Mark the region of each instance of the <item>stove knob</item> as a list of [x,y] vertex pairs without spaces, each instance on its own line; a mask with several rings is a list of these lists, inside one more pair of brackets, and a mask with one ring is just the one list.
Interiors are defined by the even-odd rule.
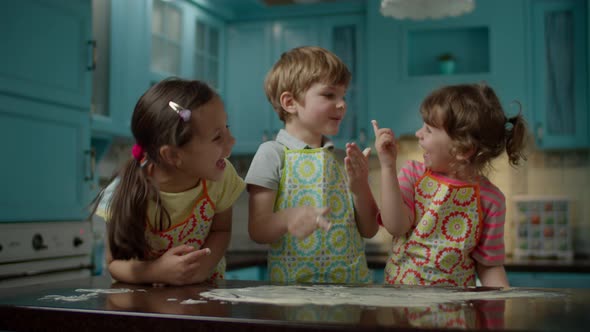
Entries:
[[32,245],[34,250],[42,250],[47,249],[47,245],[44,244],[44,240],[41,234],[35,234],[32,239]]
[[84,243],[83,239],[77,236],[75,237],[74,238],[73,243],[74,247],[78,247]]

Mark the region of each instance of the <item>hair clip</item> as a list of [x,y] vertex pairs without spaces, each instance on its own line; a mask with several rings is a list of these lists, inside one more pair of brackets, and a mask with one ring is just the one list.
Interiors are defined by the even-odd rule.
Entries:
[[188,109],[182,107],[176,103],[172,101],[170,101],[169,104],[170,107],[182,118],[184,122],[188,122],[190,119],[191,115],[191,111]]
[[132,155],[139,163],[141,168],[142,168],[146,165],[147,161],[147,155],[146,155],[144,150],[143,149],[139,144],[135,143],[132,148]]

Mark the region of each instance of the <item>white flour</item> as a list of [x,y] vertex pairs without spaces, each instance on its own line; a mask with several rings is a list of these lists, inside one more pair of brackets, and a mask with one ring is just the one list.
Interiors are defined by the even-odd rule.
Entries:
[[[130,289],[122,288],[120,289],[76,289],[75,292],[84,293],[86,294],[68,296],[60,295],[48,295],[38,299],[40,300],[49,300],[58,301],[75,302],[86,301],[99,295],[100,294],[116,294],[134,292]],[[135,290],[138,291],[146,291],[144,290]]]
[[201,297],[215,300],[235,302],[260,303],[287,305],[303,305],[307,304],[324,305],[358,305],[372,307],[418,307],[455,302],[462,302],[470,300],[495,300],[515,298],[554,297],[565,295],[554,291],[507,289],[508,290],[467,291],[445,288],[428,288],[416,287],[408,288],[386,287],[355,287],[324,285],[322,286],[265,286],[230,289],[216,289],[200,293]]

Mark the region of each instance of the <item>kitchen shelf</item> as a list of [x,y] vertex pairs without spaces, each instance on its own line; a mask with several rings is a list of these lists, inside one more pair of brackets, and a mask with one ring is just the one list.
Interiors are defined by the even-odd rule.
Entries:
[[407,33],[407,52],[406,57],[408,76],[412,77],[417,76],[441,76],[439,67],[438,58],[441,54],[449,53],[455,57],[456,67],[454,74],[482,74],[490,72],[490,37],[489,28],[484,26],[475,26],[477,27],[445,28],[410,30]]

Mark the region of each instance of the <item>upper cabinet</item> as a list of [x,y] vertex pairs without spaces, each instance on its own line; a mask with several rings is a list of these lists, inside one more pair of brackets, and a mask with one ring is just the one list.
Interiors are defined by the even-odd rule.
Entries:
[[272,131],[272,119],[275,114],[267,101],[264,91],[264,79],[271,63],[271,27],[265,22],[247,22],[229,25],[227,32],[227,43],[228,47],[227,60],[227,68],[226,93],[224,97],[226,111],[228,115],[232,133],[236,138],[236,143],[233,149],[233,153],[251,153],[256,151],[260,143],[270,138]]
[[532,60],[531,65],[532,99],[530,120],[537,146],[546,149],[581,148],[590,146],[587,89],[588,80],[587,67],[587,17],[586,1],[570,0],[551,1],[547,0],[532,1],[531,12],[531,50]]
[[[379,10],[379,0],[367,0],[367,61],[368,65],[367,100],[370,119],[377,119],[382,126],[392,128],[397,136],[407,135],[412,136],[422,124],[419,109],[421,102],[431,91],[444,85],[453,84],[485,82],[495,88],[509,115],[517,114],[519,108],[511,102],[515,100],[528,107],[526,70],[527,58],[525,52],[525,25],[526,1],[501,0],[487,1],[477,1],[474,12],[457,17],[441,19],[413,20],[401,20],[382,16]],[[452,58],[453,62],[443,61]]]
[[0,21],[3,27],[0,31],[0,44],[2,48],[0,55],[0,88],[3,93],[64,105],[80,111],[87,112],[91,94],[91,72],[94,68],[93,59],[93,44],[91,34],[91,16],[89,1],[51,0],[24,0],[20,1],[9,1],[1,6]]
[[337,146],[343,147],[345,142],[356,140],[364,135],[368,126],[362,86],[364,57],[363,47],[364,19],[363,15],[336,15],[332,16],[319,16],[233,23],[228,25],[228,38],[226,106],[232,127],[232,131],[236,138],[234,153],[253,153],[262,142],[273,138],[284,125],[272,108],[265,95],[264,88],[264,77],[283,52],[298,46],[320,46],[332,51],[346,63],[353,75],[347,96],[348,111],[339,133],[334,139]]
[[109,19],[110,25],[106,28],[110,42],[108,82],[108,107],[105,111],[93,113],[93,132],[95,136],[108,136],[131,137],[130,122],[132,113],[137,101],[148,88],[162,79],[173,76],[182,78],[203,80],[222,93],[224,84],[225,25],[224,21],[209,13],[202,8],[188,1],[144,0],[110,1]]
[[0,1],[0,41],[2,48],[0,55],[0,138],[3,153],[7,156],[0,165],[0,181],[5,189],[0,194],[0,222],[33,221],[58,221],[81,220],[87,217],[94,183],[94,153],[90,148],[90,102],[92,71],[94,67],[91,28],[91,4],[89,0],[36,0]]
[[150,71],[152,84],[166,77],[174,76],[205,81],[220,92],[223,80],[223,73],[222,65],[224,60],[223,56],[225,52],[223,41],[225,37],[225,24],[222,20],[210,15],[205,11],[194,5],[184,1],[152,0],[150,14],[151,19],[150,58]]

